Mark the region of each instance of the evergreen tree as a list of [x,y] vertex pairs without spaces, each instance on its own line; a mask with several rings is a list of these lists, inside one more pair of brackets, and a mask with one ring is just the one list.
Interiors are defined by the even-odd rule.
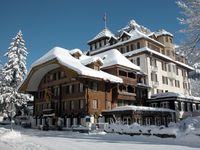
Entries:
[[3,69],[3,74],[5,77],[6,83],[9,87],[10,86],[14,88],[17,88],[22,81],[25,76],[27,72],[26,65],[27,50],[25,46],[25,42],[22,37],[22,33],[20,30],[17,34],[17,35],[14,39],[13,37],[13,42],[11,42],[9,49],[8,47],[8,52],[4,55],[8,57],[8,61],[5,65]]
[[2,77],[3,79],[1,83],[1,89],[0,101],[4,111],[5,114],[6,112],[9,116],[13,117],[16,105],[17,106],[21,106],[25,105],[27,100],[28,100],[28,95],[22,93],[18,93],[17,90],[18,87],[27,73],[26,64],[27,50],[25,46],[25,42],[22,37],[22,33],[23,32],[19,31],[16,36],[11,43],[7,53],[4,55],[8,57],[8,62],[3,66],[2,73]]
[[200,0],[179,0],[175,3],[181,8],[181,13],[183,14],[183,18],[179,19],[180,23],[186,25],[186,28],[182,29],[181,32],[185,33],[187,36],[188,37],[185,42],[182,46],[181,49],[188,57],[189,61],[193,64],[200,61]]

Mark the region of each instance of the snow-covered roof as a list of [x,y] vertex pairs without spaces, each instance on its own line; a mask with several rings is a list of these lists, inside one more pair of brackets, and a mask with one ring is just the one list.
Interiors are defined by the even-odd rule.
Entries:
[[95,55],[93,56],[97,57],[96,56],[101,58],[103,61],[103,66],[100,68],[104,68],[109,66],[118,65],[126,67],[131,69],[138,70],[139,72],[140,68],[140,67],[134,64],[129,60],[122,54],[116,49],[113,49],[109,50],[105,52]]
[[100,62],[103,64],[104,62],[100,57],[96,56],[97,57],[93,56],[92,57],[90,56],[84,56],[82,55],[80,59],[82,64],[85,65],[91,64],[91,63],[99,61]]
[[78,53],[82,55],[82,51],[80,49],[76,48],[77,49],[73,49],[68,52],[72,55],[76,53]]
[[155,36],[157,37],[163,35],[168,35],[172,37],[173,37],[173,34],[163,29],[160,30],[156,32],[154,32]]
[[120,32],[118,33],[125,31],[129,31],[133,29],[136,29],[145,34],[150,34],[151,32],[149,29],[143,26],[138,24],[133,18],[132,20],[130,20],[128,24],[123,28],[117,31]]
[[49,65],[45,65],[39,69],[35,71],[32,75],[28,85],[27,90],[33,90],[31,91],[37,90],[39,83],[44,75],[51,70],[52,70],[59,67],[59,65],[62,65],[74,71],[79,75],[93,77],[101,79],[115,83],[122,83],[123,81],[122,79],[118,77],[107,73],[102,71],[95,70],[85,66],[81,63],[81,60],[77,59],[72,56],[71,55],[69,51],[63,48],[57,47],[55,47],[43,56],[34,62],[31,67],[31,70],[35,67],[43,64],[55,59],[58,61],[59,64],[48,64]]
[[126,43],[128,43],[135,40],[142,38],[143,38],[153,41],[153,42],[158,44],[164,47],[166,46],[161,43],[157,41],[152,38],[151,38],[145,34],[136,29],[133,30],[132,29],[129,33],[130,37],[131,36],[128,40],[122,41],[120,41],[113,45],[107,45],[103,47],[98,49],[99,50],[91,51],[90,50],[90,54],[94,55],[103,51],[114,48],[120,45],[122,45]]
[[108,37],[109,38],[114,37],[114,36],[110,30],[106,28],[105,27],[102,31],[97,34],[94,38],[87,42],[89,43],[96,40],[101,38],[104,37]]
[[140,106],[130,105],[126,105],[128,106],[123,106],[117,107],[111,110],[106,111],[108,110],[104,111],[106,112],[110,112],[123,111],[129,111],[127,110],[136,111],[154,111],[169,112],[175,112],[175,111],[170,109],[164,108],[158,108],[150,107]]
[[151,49],[147,47],[145,47],[132,51],[125,53],[124,52],[124,56],[127,56],[125,57],[130,56],[143,52],[145,52],[146,51],[152,53],[150,54],[154,54],[161,57],[166,59],[179,65],[188,69],[193,70],[194,70],[194,68],[188,65],[178,61],[176,61],[169,57],[163,54]]
[[152,95],[151,94],[151,99],[159,99],[163,98],[176,97],[187,99],[196,100],[200,101],[200,97],[197,97],[185,95],[179,93],[171,92],[167,92],[163,93],[160,93]]

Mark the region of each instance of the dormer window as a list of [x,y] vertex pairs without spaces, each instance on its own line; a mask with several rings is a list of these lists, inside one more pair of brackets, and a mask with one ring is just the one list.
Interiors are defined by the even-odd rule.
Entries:
[[73,53],[72,56],[78,59],[82,56],[81,55],[79,52],[75,52],[77,53]]
[[99,48],[103,47],[102,46],[100,41],[99,44]]

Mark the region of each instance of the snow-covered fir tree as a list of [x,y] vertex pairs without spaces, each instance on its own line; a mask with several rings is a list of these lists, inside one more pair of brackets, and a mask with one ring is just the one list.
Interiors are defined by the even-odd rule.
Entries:
[[186,56],[188,56],[189,61],[193,64],[200,62],[200,0],[178,0],[177,3],[177,4],[181,9],[181,13],[183,14],[183,18],[179,18],[180,23],[186,25],[186,27],[180,31],[187,35],[187,39],[185,43],[182,45],[181,50],[185,52]]
[[5,65],[3,69],[3,73],[5,77],[6,83],[9,87],[10,86],[14,88],[17,88],[22,81],[25,76],[27,72],[26,66],[27,50],[25,46],[25,42],[22,37],[22,33],[20,30],[17,34],[17,35],[14,39],[13,37],[13,42],[11,42],[9,49],[8,47],[8,52],[4,55],[8,57],[8,61]]
[[8,62],[3,66],[2,71],[2,77],[1,88],[0,103],[3,108],[3,111],[9,115],[9,113],[13,112],[15,108],[15,106],[21,106],[25,105],[27,100],[29,96],[25,94],[17,92],[17,88],[20,84],[25,76],[27,72],[26,65],[26,60],[28,52],[25,46],[25,42],[22,37],[22,33],[23,32],[19,31],[16,36],[10,44],[10,48],[9,46],[8,51],[5,55],[8,59]]
[[191,81],[191,87],[192,95],[196,96],[200,96],[200,71],[199,73],[200,67],[200,0],[179,0],[175,3],[181,8],[181,13],[183,14],[183,18],[179,18],[180,23],[186,26],[185,27],[185,28],[180,31],[184,33],[185,33],[187,37],[185,42],[180,46],[179,50],[183,52],[187,57],[189,62],[195,69],[196,70],[190,73]]

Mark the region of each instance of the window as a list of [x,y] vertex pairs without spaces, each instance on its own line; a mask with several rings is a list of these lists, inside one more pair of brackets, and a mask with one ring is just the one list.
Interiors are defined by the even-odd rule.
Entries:
[[170,42],[171,44],[172,42],[172,38],[169,38]]
[[165,51],[167,52],[167,56],[170,56],[170,50]]
[[176,69],[176,75],[179,75],[178,68],[177,66]]
[[187,111],[189,111],[190,113],[191,109],[191,104],[189,103],[187,103]]
[[54,87],[54,96],[60,96],[60,88],[58,87]]
[[157,93],[163,93],[163,90],[159,89],[157,89]]
[[127,72],[120,70],[119,71],[119,76],[125,76],[126,77],[127,76]]
[[135,44],[131,44],[131,50],[135,50],[136,49],[136,45]]
[[135,91],[134,87],[133,87],[129,85],[127,89],[128,89],[128,93],[134,93]]
[[53,79],[53,75],[51,74],[49,78],[51,82]]
[[162,62],[162,69],[163,71],[167,71],[167,66],[166,62]]
[[57,77],[56,73],[53,73],[53,80],[56,80],[56,75]]
[[185,77],[186,77],[186,71],[184,70],[182,70],[182,76]]
[[137,42],[137,49],[140,49],[140,42]]
[[137,57],[137,66],[140,66],[140,57]]
[[183,82],[183,87],[184,89],[188,89],[187,84],[188,83]]
[[56,75],[56,80],[59,80],[61,77],[61,72],[57,72]]
[[71,86],[71,93],[75,93],[75,84],[74,84],[72,85]]
[[121,50],[121,53],[124,53],[124,48],[122,46],[120,50]]
[[130,61],[135,64],[135,60],[133,59],[130,60]]
[[80,100],[79,103],[80,109],[83,109],[84,107],[84,100]]
[[98,90],[98,86],[97,82],[93,82],[92,85],[92,89],[96,91]]
[[168,78],[164,76],[162,76],[162,83],[168,85]]
[[169,42],[168,37],[165,37],[165,41],[168,42]]
[[129,72],[128,75],[129,78],[131,78],[135,79],[136,77],[135,73]]
[[68,85],[64,87],[65,89],[65,93],[68,94],[70,93],[70,86]]
[[168,64],[168,72],[171,72],[171,66],[172,65]]
[[173,86],[174,86],[173,79],[170,79],[170,85]]
[[177,80],[175,80],[175,87],[179,87],[180,89],[180,82]]
[[65,72],[63,70],[61,73],[61,78],[64,78],[65,76]]
[[151,123],[151,119],[152,118],[149,117],[145,118],[146,122],[146,125],[150,125]]
[[92,107],[93,109],[97,109],[98,107],[98,100],[93,100],[92,103]]
[[74,101],[70,101],[70,108],[73,109],[74,109]]
[[106,109],[109,110],[111,109],[111,102],[110,101],[106,101]]
[[160,105],[160,107],[165,108],[169,108],[169,102],[161,102]]
[[179,110],[179,104],[176,100],[174,103],[175,107],[175,110]]
[[129,52],[129,45],[126,46],[126,51]]
[[196,105],[197,104],[192,104],[192,108],[194,112],[195,111],[197,110]]
[[151,73],[151,81],[153,81],[157,82],[158,81],[157,78],[157,74],[153,73]]
[[106,38],[104,41],[104,45],[106,45]]
[[84,84],[80,83],[80,87],[79,92],[83,92],[83,85]]
[[181,102],[181,111],[185,111],[185,103],[183,102]]
[[95,49],[97,49],[97,44],[95,42]]
[[102,47],[102,44],[100,40],[99,45],[99,47]]
[[151,103],[150,106],[153,107],[158,107],[158,104],[156,103]]
[[165,50],[163,49],[162,48],[161,53],[165,55]]
[[176,72],[176,66],[174,65],[172,65],[172,70],[175,74]]
[[157,67],[157,60],[154,58],[150,57],[150,65],[156,67]]

